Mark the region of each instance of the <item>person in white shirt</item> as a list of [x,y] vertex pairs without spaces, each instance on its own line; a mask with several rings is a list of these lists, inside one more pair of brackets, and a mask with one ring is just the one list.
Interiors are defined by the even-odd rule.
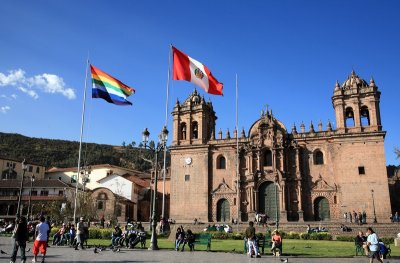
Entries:
[[371,227],[368,227],[367,230],[367,244],[369,247],[370,253],[369,255],[370,259],[370,263],[374,262],[374,258],[378,260],[379,262],[383,263],[383,262],[380,257],[379,250],[379,241],[378,237]]
[[38,253],[40,252],[43,256],[42,257],[41,263],[44,263],[47,250],[48,235],[49,227],[47,223],[45,223],[45,217],[41,215],[40,220],[41,224],[40,222],[36,227],[35,234],[35,240],[33,246],[32,251],[34,255],[32,262],[36,262]]

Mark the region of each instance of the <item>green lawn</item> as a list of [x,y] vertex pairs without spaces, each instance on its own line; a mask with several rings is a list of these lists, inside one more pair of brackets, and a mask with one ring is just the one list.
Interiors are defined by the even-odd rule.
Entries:
[[[355,255],[355,248],[353,242],[334,241],[308,240],[286,239],[283,242],[283,255],[314,257],[351,257]],[[230,252],[243,253],[243,240],[219,240],[213,239],[211,245],[211,250],[215,252]],[[160,238],[158,241],[158,245],[160,249],[168,249],[172,250],[174,247],[174,242],[167,239]],[[96,239],[91,239],[88,243],[92,245],[96,244],[105,245],[109,245],[111,241],[110,240]],[[400,256],[400,247],[396,247],[391,243],[392,256]],[[206,245],[196,245],[196,250],[206,250]],[[147,247],[150,245],[150,239],[148,239],[146,243]],[[265,248],[265,253],[268,254],[270,253],[268,248]]]

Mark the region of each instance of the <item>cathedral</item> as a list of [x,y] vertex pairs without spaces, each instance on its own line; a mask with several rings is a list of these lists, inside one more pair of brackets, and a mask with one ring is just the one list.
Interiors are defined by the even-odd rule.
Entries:
[[369,223],[376,219],[380,222],[390,221],[388,216],[391,212],[384,146],[385,133],[382,129],[380,113],[380,92],[373,79],[368,82],[361,78],[353,71],[341,85],[337,82],[333,90],[332,103],[336,118],[336,128],[329,122],[324,126],[320,121],[315,128],[312,122],[307,130],[303,122],[298,129],[294,125],[289,129],[267,108],[246,132],[234,130],[232,135],[228,132],[223,136],[221,129],[216,135],[215,130],[217,117],[211,101],[206,102],[195,90],[183,103],[177,101],[172,112],[173,120],[173,139],[171,147],[171,182],[170,217],[181,222],[192,222],[195,218],[203,222],[229,222],[233,220],[246,221],[253,220],[256,214],[263,214],[270,220],[282,222],[292,221],[297,222],[327,220],[336,221],[341,220],[346,212],[366,212]]

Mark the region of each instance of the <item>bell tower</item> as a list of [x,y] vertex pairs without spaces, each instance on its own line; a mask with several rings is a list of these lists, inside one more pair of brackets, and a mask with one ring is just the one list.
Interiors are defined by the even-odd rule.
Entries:
[[205,144],[210,140],[215,138],[215,122],[217,118],[213,109],[211,101],[205,103],[205,99],[198,94],[197,90],[194,91],[181,105],[178,100],[172,112],[173,118],[173,129],[174,131],[172,145],[194,145]]
[[336,117],[336,128],[338,132],[343,133],[361,132],[378,131],[382,131],[382,128],[380,114],[380,93],[372,77],[369,84],[363,79],[358,76],[353,69],[351,74],[344,83],[340,86],[338,82],[336,82],[334,93],[332,97],[332,101]]

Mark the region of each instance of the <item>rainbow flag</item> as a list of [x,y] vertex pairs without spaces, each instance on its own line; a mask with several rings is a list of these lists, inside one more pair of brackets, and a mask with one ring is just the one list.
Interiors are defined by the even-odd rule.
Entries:
[[93,85],[92,92],[92,98],[101,98],[105,100],[110,103],[118,105],[131,105],[133,104],[125,99],[136,91],[115,78],[111,76],[90,64],[91,69],[92,81]]

